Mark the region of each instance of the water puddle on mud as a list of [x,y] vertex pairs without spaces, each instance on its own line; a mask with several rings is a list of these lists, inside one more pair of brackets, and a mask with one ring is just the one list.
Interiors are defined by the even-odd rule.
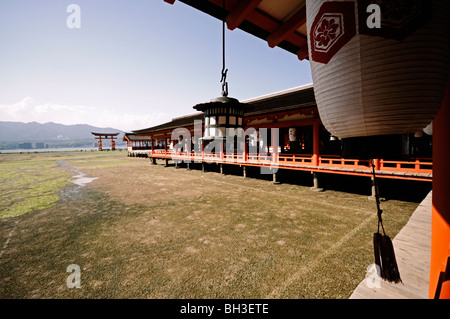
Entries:
[[61,191],[60,195],[62,200],[65,201],[70,200],[68,201],[78,200],[82,198],[83,195],[82,188],[86,185],[99,178],[95,177],[87,177],[86,174],[73,167],[69,165],[64,161],[56,161],[59,166],[65,167],[78,174],[73,176],[73,180],[69,181],[76,185],[72,186],[68,185]]
[[97,179],[99,178],[97,177],[87,177],[86,174],[73,167],[69,166],[65,161],[57,161],[57,163],[61,166],[67,167],[68,168],[72,171],[78,174],[72,177],[75,179],[71,181],[73,183],[77,185],[82,187],[88,184]]
[[96,177],[86,177],[84,173],[82,173],[73,177],[76,179],[71,181],[78,186],[85,186],[85,185],[90,183],[94,180],[99,179]]

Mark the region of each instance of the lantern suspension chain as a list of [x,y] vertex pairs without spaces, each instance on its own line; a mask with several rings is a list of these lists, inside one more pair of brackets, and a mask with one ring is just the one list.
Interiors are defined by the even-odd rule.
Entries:
[[223,0],[223,8],[224,14],[223,12],[222,29],[222,51],[223,65],[221,73],[221,78],[220,82],[222,82],[222,96],[227,96],[228,94],[228,83],[226,82],[226,78],[228,69],[225,68],[225,19],[226,15],[225,6],[225,0]]

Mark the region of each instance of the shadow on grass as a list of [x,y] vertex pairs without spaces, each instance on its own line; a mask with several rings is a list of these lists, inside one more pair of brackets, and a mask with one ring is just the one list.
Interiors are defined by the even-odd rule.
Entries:
[[[381,197],[387,200],[396,200],[420,203],[431,190],[432,186],[431,182],[419,181],[414,181],[380,178],[377,181]],[[332,174],[322,173],[319,178],[321,188],[325,190],[331,190],[360,195],[371,196],[372,178],[366,177],[338,174]],[[313,176],[311,172],[294,170],[278,169],[278,181],[281,183],[309,187],[313,187]],[[247,168],[246,177],[256,179],[272,182],[273,178],[272,174],[261,174],[261,168],[249,166]],[[236,165],[223,165],[223,173],[227,175],[243,176],[243,167]],[[220,165],[213,163],[206,165],[206,172],[220,173]],[[191,163],[189,169],[202,170],[202,164],[195,163]],[[178,168],[186,168],[186,163],[181,163]],[[168,166],[176,166],[172,164]]]

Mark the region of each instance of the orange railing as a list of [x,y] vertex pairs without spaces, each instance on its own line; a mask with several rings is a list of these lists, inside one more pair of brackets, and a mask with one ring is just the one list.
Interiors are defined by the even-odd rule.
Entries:
[[279,160],[278,163],[282,165],[284,164],[291,165],[313,165],[312,159],[312,155],[308,155],[288,154],[281,154],[278,156]]
[[[159,149],[152,151],[149,157],[171,158],[181,160],[188,160],[202,162],[213,162],[243,164],[256,165],[271,165],[275,163],[281,167],[292,168],[298,167],[315,169],[326,168],[343,168],[355,170],[371,170],[371,161],[358,159],[345,159],[335,155],[322,155],[318,156],[318,166],[314,166],[313,155],[305,154],[241,153],[227,153],[211,152],[207,153],[194,151],[190,152],[185,151],[179,152],[172,150],[163,150]],[[380,159],[375,160],[377,171],[385,171],[432,174],[432,159],[418,158],[408,161],[395,161]]]
[[412,161],[389,161],[381,159],[380,162],[380,170],[392,171],[405,172],[415,172],[428,173],[432,173],[432,159],[420,159],[418,158]]
[[351,159],[345,159],[338,156],[328,155],[324,155],[326,156],[320,156],[319,159],[319,166],[334,167],[344,168],[361,169],[371,169],[371,161],[369,160]]

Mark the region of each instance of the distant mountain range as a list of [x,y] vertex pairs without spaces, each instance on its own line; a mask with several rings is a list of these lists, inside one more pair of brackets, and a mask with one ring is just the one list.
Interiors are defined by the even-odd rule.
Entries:
[[116,145],[121,144],[124,131],[112,128],[101,128],[85,124],[66,125],[50,122],[43,124],[35,122],[26,123],[20,122],[8,122],[0,121],[0,149],[12,149],[19,148],[19,144],[28,143],[34,144],[39,143],[45,147],[85,147],[92,146],[96,141],[90,132],[107,133],[121,133],[116,141]]

